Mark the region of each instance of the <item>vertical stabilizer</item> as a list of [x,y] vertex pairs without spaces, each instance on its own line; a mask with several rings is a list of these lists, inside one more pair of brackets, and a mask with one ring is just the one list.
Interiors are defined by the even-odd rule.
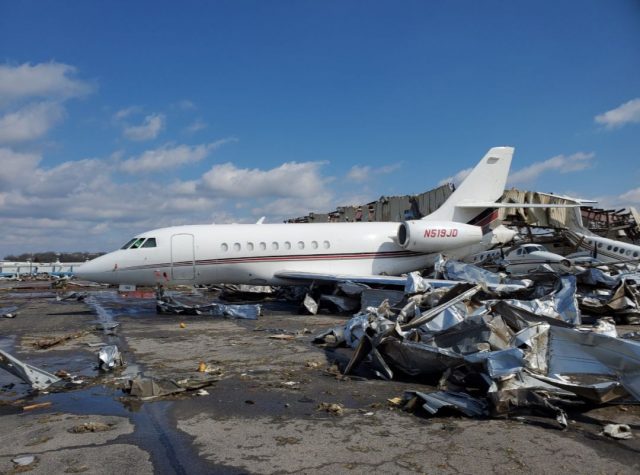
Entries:
[[423,219],[429,221],[453,221],[466,223],[476,217],[481,210],[476,207],[464,207],[476,203],[485,203],[494,202],[500,198],[504,192],[512,158],[514,151],[514,147],[495,147],[490,149],[482,159],[462,182],[442,206]]

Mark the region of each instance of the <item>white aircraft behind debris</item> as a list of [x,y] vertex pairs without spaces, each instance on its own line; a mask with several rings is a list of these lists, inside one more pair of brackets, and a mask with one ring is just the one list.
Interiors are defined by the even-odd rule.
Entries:
[[640,262],[640,246],[599,236],[583,228],[582,232],[576,231],[569,231],[565,234],[571,243],[595,259],[604,263],[621,263],[625,262],[636,263]]
[[84,264],[75,271],[78,278],[104,283],[142,285],[171,284],[239,284],[270,285],[293,284],[303,281],[351,281],[388,283],[388,276],[396,276],[430,266],[440,252],[454,258],[488,249],[494,244],[508,242],[516,233],[502,226],[490,228],[498,216],[497,207],[514,206],[495,202],[503,194],[514,150],[512,147],[495,147],[490,150],[440,208],[422,219],[402,222],[360,222],[338,223],[195,225],[162,228],[139,234],[121,248]]

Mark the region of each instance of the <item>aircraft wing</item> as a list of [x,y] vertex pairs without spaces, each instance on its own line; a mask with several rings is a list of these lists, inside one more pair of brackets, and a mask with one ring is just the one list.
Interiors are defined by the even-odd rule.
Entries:
[[[322,273],[291,271],[284,270],[275,273],[275,277],[304,282],[316,281],[321,282],[354,282],[368,284],[374,284],[404,287],[407,281],[407,277],[397,276],[373,275],[326,274]],[[443,287],[450,287],[462,283],[458,281],[431,279],[423,279],[427,282],[434,288]]]
[[455,206],[457,207],[464,208],[574,208],[584,206],[580,203],[570,204],[553,204],[531,203],[516,203],[494,202],[461,202]]
[[[397,276],[369,275],[329,274],[308,272],[292,271],[283,270],[275,273],[275,277],[303,282],[354,282],[366,284],[377,284],[404,287],[407,281],[407,277]],[[485,283],[487,288],[494,291],[513,291],[527,288],[529,284],[501,284]],[[438,279],[422,279],[430,284],[432,288],[453,287],[466,281],[458,281]]]

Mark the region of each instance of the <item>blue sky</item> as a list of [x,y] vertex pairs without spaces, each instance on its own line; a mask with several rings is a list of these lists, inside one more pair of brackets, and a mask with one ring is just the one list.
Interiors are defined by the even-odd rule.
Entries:
[[111,250],[137,232],[174,223],[251,222],[265,214],[270,222],[388,195],[423,192],[447,178],[457,179],[494,145],[515,145],[511,186],[599,199],[604,206],[640,205],[640,3],[636,1],[403,1],[373,1],[33,2],[0,1],[0,220],[3,224],[0,254],[48,250]]

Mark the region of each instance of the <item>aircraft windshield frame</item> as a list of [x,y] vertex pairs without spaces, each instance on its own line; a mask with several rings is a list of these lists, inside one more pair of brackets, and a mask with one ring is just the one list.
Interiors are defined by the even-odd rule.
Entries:
[[149,248],[153,248],[157,247],[156,238],[152,237],[151,238],[143,237],[136,237],[127,242],[124,246],[121,247],[122,250],[132,249]]
[[120,249],[123,250],[127,249],[139,238],[132,238],[131,240],[127,241],[127,243],[123,245]]

